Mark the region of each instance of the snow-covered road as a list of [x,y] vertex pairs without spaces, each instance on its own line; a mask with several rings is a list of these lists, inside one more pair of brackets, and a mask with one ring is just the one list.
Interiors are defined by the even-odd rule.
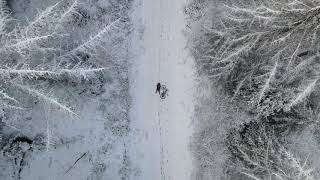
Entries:
[[[132,41],[132,46],[131,51],[135,53],[135,56],[131,71],[131,93],[133,100],[131,111],[132,132],[129,138],[129,152],[133,166],[137,167],[136,171],[130,179],[149,180],[186,180],[190,179],[192,171],[192,161],[191,154],[189,150],[189,142],[192,131],[191,121],[193,114],[194,71],[192,59],[189,57],[185,48],[186,40],[182,32],[185,26],[183,10],[186,0],[137,0],[135,4],[132,16],[134,23],[135,31],[135,35]],[[169,90],[169,96],[164,100],[160,100],[159,95],[155,94],[156,82],[164,83]]]

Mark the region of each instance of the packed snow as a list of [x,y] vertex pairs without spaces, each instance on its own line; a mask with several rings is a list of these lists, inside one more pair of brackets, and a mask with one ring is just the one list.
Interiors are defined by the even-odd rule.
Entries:
[[[192,133],[193,101],[194,85],[194,68],[192,60],[188,54],[186,48],[186,37],[182,34],[186,24],[185,25],[183,10],[186,1],[182,0],[171,1],[169,0],[156,1],[144,0],[138,0],[134,5],[133,19],[136,29],[134,38],[132,41],[132,51],[136,53],[132,63],[131,75],[131,93],[133,100],[131,114],[132,131],[129,139],[134,137],[136,140],[132,142],[129,148],[133,163],[140,167],[139,176],[134,176],[133,179],[150,180],[148,179],[159,180],[174,180],[181,179],[186,180],[191,178],[192,168],[192,160],[189,148],[190,137]],[[155,92],[158,81],[169,89],[168,95],[165,99],[161,99]]]

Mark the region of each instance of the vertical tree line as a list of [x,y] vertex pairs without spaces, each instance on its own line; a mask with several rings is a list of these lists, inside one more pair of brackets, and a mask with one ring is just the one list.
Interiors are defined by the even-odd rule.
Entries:
[[[308,160],[304,159],[307,155],[300,156],[287,146],[286,137],[291,135],[311,126],[318,126],[319,118],[319,75],[320,61],[319,57],[320,21],[320,1],[314,0],[293,0],[267,1],[251,0],[247,1],[237,0],[211,3],[207,1],[196,1],[188,7],[187,13],[192,12],[200,16],[198,23],[201,27],[191,45],[198,69],[201,75],[209,79],[215,87],[219,87],[233,104],[250,117],[250,122],[245,122],[238,128],[230,128],[224,144],[228,147],[229,161],[228,169],[232,166],[243,178],[260,179],[317,179],[318,175],[314,174]],[[200,8],[204,4],[211,5],[210,9]]]

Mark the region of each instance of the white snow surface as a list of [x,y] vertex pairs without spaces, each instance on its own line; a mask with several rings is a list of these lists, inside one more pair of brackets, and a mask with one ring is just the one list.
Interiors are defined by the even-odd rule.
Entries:
[[[193,102],[193,97],[195,89],[194,66],[193,61],[186,48],[187,40],[183,33],[185,26],[185,22],[183,10],[183,6],[187,3],[186,0],[136,0],[133,9],[132,17],[135,29],[131,50],[135,54],[131,66],[130,79],[131,87],[130,91],[132,98],[132,105],[130,114],[131,118],[131,133],[128,138],[129,153],[131,158],[132,166],[136,168],[129,179],[150,180],[186,180],[191,179],[192,171],[192,158],[189,146],[190,138],[192,134]],[[169,96],[162,101],[155,92],[157,82],[165,85],[169,90]]]

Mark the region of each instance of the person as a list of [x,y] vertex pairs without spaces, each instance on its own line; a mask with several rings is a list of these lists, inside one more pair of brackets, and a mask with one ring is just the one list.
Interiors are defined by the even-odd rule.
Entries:
[[160,94],[161,84],[159,83],[157,83],[156,88],[156,92],[154,93],[159,93],[160,96]]

